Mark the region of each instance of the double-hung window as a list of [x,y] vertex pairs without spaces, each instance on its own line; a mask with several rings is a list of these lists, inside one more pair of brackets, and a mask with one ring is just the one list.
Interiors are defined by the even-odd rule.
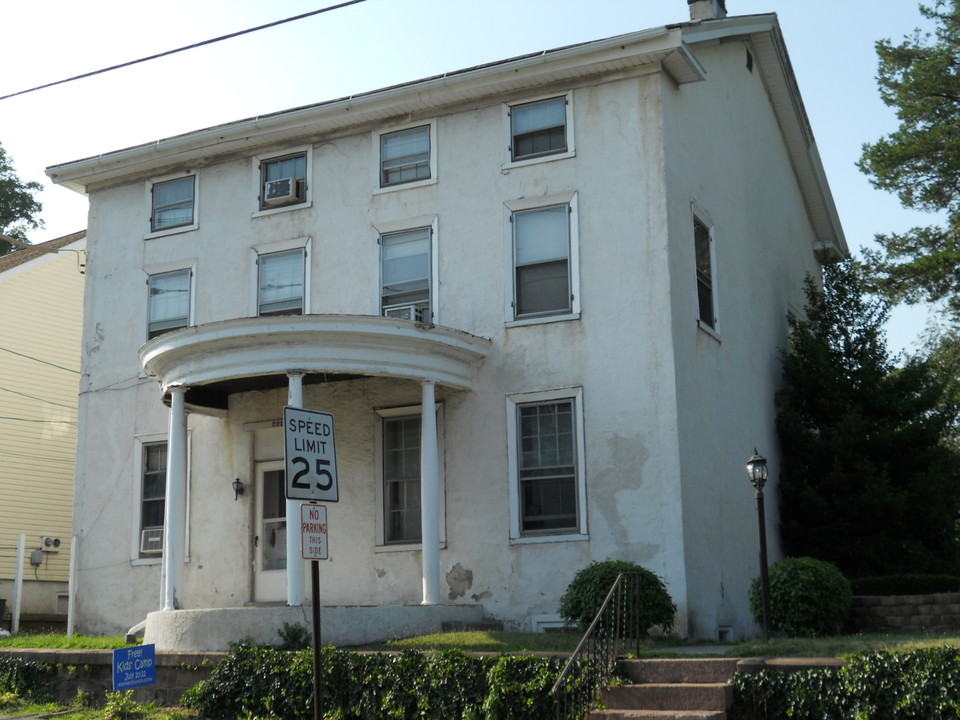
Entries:
[[566,314],[572,312],[570,215],[571,211],[568,203],[549,207],[513,212],[511,217],[513,238],[514,290],[513,305],[516,319],[555,314]]
[[555,535],[585,535],[586,516],[584,506],[586,496],[582,463],[583,444],[581,394],[579,389],[512,396],[508,398],[508,435],[510,442],[508,453],[511,465],[512,537],[516,538]]
[[162,552],[165,505],[167,442],[151,442],[142,445],[140,535],[139,552],[140,556],[158,555]]
[[383,435],[382,444],[384,519],[384,543],[418,543],[421,539],[421,486],[420,477],[421,419],[419,415],[404,417],[384,417],[382,423]]
[[258,272],[258,314],[262,316],[271,315],[304,314],[305,264],[305,248],[296,248],[291,250],[261,254],[257,256]]
[[431,280],[431,254],[432,230],[430,226],[416,229],[380,234],[381,254],[381,310],[384,315],[426,322],[431,320],[430,294]]
[[193,225],[195,216],[195,176],[190,175],[184,177],[153,183],[152,188],[151,231],[156,232],[179,227]]
[[153,338],[168,331],[189,326],[191,270],[184,269],[150,275],[147,282],[148,286],[148,338]]
[[567,97],[558,97],[510,106],[511,148],[511,161],[517,161],[568,152],[569,147],[568,138]]
[[423,125],[413,128],[387,133],[380,135],[380,186],[383,187],[431,179],[431,125]]
[[715,331],[716,327],[716,314],[715,301],[713,243],[712,232],[708,225],[698,217],[694,216],[694,225],[693,229],[695,250],[697,294],[698,302],[698,320],[700,325]]
[[307,200],[307,151],[264,160],[260,164],[260,210],[267,210],[272,208],[303,203]]

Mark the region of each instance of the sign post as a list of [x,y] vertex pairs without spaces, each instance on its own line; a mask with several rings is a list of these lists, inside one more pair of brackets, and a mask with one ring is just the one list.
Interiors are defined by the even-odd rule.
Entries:
[[327,508],[316,501],[339,502],[333,415],[289,406],[284,408],[285,473],[286,497],[291,500],[307,500],[301,506],[301,552],[303,559],[311,561],[312,624],[313,628],[314,720],[322,720],[323,710],[320,609],[319,598],[319,561],[328,559],[327,524]]

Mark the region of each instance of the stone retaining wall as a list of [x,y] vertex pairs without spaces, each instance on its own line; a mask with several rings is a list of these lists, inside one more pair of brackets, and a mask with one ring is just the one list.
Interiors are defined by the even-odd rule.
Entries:
[[906,633],[941,632],[960,630],[960,593],[938,593],[925,595],[880,596],[857,596],[853,598],[851,610],[851,626],[854,631]]

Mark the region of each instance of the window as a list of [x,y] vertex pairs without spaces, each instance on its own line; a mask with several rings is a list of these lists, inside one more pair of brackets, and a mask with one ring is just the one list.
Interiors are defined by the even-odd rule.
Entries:
[[710,229],[698,217],[694,217],[694,233],[696,264],[696,273],[698,304],[698,319],[700,323],[712,330],[716,330],[716,322],[714,296],[712,235]]
[[258,255],[257,261],[259,269],[258,296],[258,314],[262,316],[271,315],[304,314],[305,251],[302,247],[295,249]]
[[161,554],[163,546],[163,533],[165,502],[167,447],[166,442],[144,443],[141,454],[142,462],[142,480],[140,524],[140,555],[145,556]]
[[186,269],[150,275],[148,279],[148,338],[153,338],[168,331],[189,325],[191,270]]
[[508,449],[511,464],[512,534],[514,538],[560,535],[585,535],[585,489],[581,461],[583,445],[582,420],[579,389],[528,394],[508,397],[508,433],[511,445]]
[[421,416],[383,418],[383,433],[382,445],[384,516],[384,543],[417,543],[421,541],[420,472]]
[[260,210],[307,202],[307,152],[299,153],[265,160],[260,163]]
[[431,227],[382,234],[380,238],[381,250],[381,310],[384,315],[427,322],[431,319],[430,299],[431,257]]
[[384,134],[380,136],[380,186],[384,187],[427,179],[431,179],[431,125],[425,125],[417,127]]
[[565,97],[559,97],[512,106],[509,111],[511,132],[511,159],[515,161],[568,152],[567,113],[567,101]]
[[152,189],[151,231],[159,231],[194,224],[195,177],[192,175],[185,177],[154,183]]
[[566,204],[515,212],[511,216],[513,235],[514,295],[513,302],[514,314],[516,318],[572,312],[572,301],[570,263],[570,206]]

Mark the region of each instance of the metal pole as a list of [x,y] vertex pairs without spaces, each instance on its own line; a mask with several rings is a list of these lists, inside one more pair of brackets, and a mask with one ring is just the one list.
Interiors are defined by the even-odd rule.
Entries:
[[26,536],[22,532],[18,537],[17,557],[16,564],[14,588],[14,597],[11,622],[11,633],[15,635],[19,633],[20,616],[22,600],[23,572],[25,557],[25,544]]
[[770,633],[770,599],[765,522],[764,499],[762,489],[758,488],[756,494],[760,542],[761,585],[764,639],[769,641]]
[[319,561],[313,560],[311,564],[312,619],[313,627],[313,645],[314,701],[314,711],[313,716],[314,720],[322,720],[323,716],[322,701],[323,703],[322,680],[321,635],[319,594]]

